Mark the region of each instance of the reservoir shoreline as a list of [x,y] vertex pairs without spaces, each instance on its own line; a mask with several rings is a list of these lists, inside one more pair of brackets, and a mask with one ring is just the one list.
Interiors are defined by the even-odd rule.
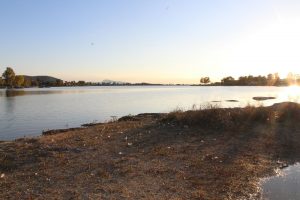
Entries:
[[[102,87],[80,87],[58,88],[32,88],[21,90],[16,90],[6,93],[5,90],[0,90],[0,140],[11,140],[22,137],[25,135],[34,136],[38,135],[43,131],[55,129],[63,129],[80,126],[82,124],[92,122],[104,122],[111,119],[111,116],[121,117],[129,114],[134,115],[144,112],[169,112],[177,108],[188,110],[195,106],[200,107],[211,103],[220,107],[244,107],[250,104],[258,106],[262,105],[267,106],[286,101],[299,102],[299,88],[281,87],[237,87],[210,87],[174,86],[132,86],[128,87],[124,86]],[[253,97],[276,97],[276,99],[269,99],[265,101],[258,101],[253,99]]]
[[0,198],[7,199],[22,199],[31,198],[54,199],[86,198],[95,199],[200,199],[260,199],[260,179],[275,174],[275,169],[298,162],[300,158],[300,127],[297,122],[300,118],[300,105],[295,103],[280,103],[269,107],[225,108],[212,108],[205,110],[182,111],[178,110],[167,114],[145,114],[125,117],[106,123],[92,124],[83,129],[72,129],[59,133],[30,138],[23,138],[13,141],[0,143]]

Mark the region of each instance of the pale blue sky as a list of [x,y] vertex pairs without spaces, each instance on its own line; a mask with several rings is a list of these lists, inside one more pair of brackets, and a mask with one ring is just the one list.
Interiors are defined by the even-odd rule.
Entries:
[[0,72],[8,66],[13,67],[17,74],[38,75],[50,75],[67,80],[83,80],[100,81],[107,79],[135,82],[190,83],[198,83],[201,76],[209,76],[214,80],[229,75],[235,76],[252,74],[256,75],[260,74],[264,75],[270,72],[278,72],[285,75],[289,71],[299,73],[300,65],[300,1],[294,0],[205,0],[97,0],[0,0]]

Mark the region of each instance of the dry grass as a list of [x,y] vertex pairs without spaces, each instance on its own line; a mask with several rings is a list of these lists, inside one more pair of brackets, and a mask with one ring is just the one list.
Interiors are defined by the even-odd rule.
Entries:
[[227,129],[234,129],[239,128],[245,126],[253,126],[254,123],[261,123],[273,125],[274,123],[281,122],[297,122],[300,118],[300,105],[293,103],[285,103],[283,104],[278,104],[271,107],[267,107],[259,106],[261,107],[248,106],[244,108],[220,108],[216,106],[210,105],[196,109],[185,111],[178,109],[174,111],[169,113],[163,120],[165,122],[173,122],[177,124],[182,125],[198,126],[203,128],[220,129],[224,130]]
[[0,142],[0,174],[5,174],[0,180],[0,199],[179,199],[203,199],[207,200],[224,199],[259,199],[259,194],[257,189],[260,178],[272,174],[274,169],[284,164],[292,164],[300,160],[300,147],[299,104],[285,103],[267,107],[248,107],[241,109],[224,109],[213,107],[206,109],[196,109],[186,112],[178,111],[165,115],[153,114],[133,116],[128,116],[117,121],[104,124],[95,124],[84,129],[79,129],[33,139],[23,139],[12,142]]

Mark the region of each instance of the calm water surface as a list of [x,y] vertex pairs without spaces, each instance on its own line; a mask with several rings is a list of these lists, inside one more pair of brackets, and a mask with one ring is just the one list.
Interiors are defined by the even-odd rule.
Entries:
[[270,200],[299,200],[300,198],[300,164],[296,164],[288,167],[283,170],[281,175],[272,177],[265,180],[262,185],[263,193],[263,199]]
[[[0,90],[0,140],[9,140],[25,136],[39,135],[43,130],[74,127],[79,126],[84,123],[95,122],[102,122],[108,120],[113,116],[119,117],[130,114],[135,114],[149,112],[168,112],[179,107],[185,109],[191,108],[193,104],[198,105],[202,105],[216,101],[220,101],[217,104],[223,107],[234,107],[247,105],[248,103],[258,105],[256,101],[251,99],[255,96],[273,96],[277,99],[262,102],[265,105],[270,105],[277,102],[288,101],[299,102],[299,90],[283,87],[207,87],[185,86],[115,86],[113,87],[83,87],[61,88],[36,88],[17,90],[12,91]],[[226,102],[226,100],[237,100],[240,102]]]

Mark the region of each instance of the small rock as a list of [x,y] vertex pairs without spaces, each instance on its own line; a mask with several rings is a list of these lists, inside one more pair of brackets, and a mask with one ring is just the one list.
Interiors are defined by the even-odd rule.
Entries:
[[133,144],[131,143],[126,144],[129,146],[130,146]]
[[120,152],[119,151],[119,155],[122,155],[124,153]]
[[3,172],[0,177],[0,178],[4,178],[5,176],[5,174]]

